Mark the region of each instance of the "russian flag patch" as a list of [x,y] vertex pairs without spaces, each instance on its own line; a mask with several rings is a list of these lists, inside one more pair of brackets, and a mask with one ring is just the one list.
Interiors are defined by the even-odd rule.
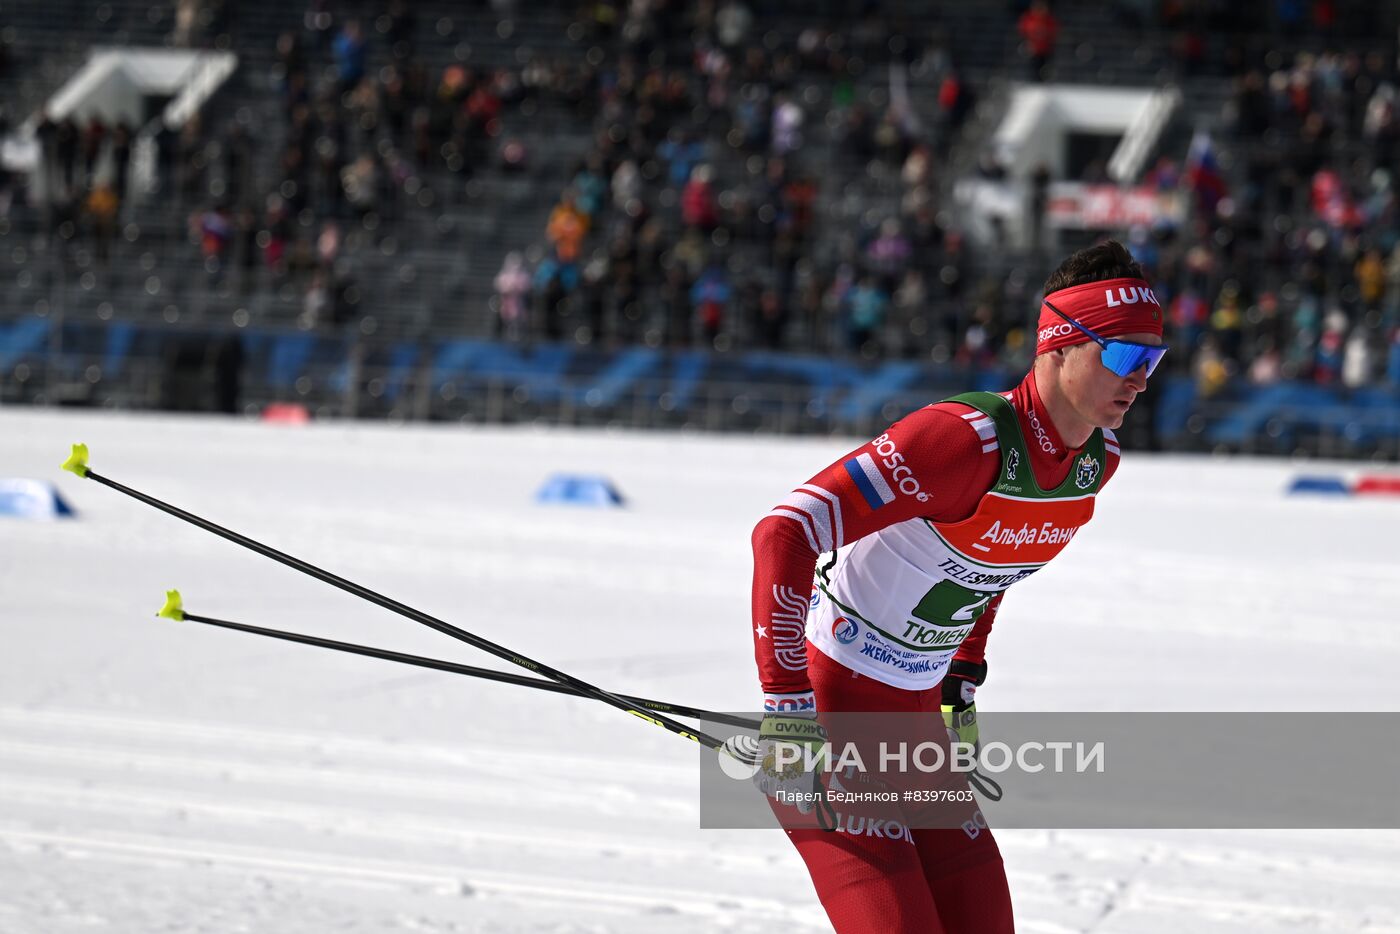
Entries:
[[895,496],[870,454],[864,453],[845,461],[844,467],[871,510],[877,509],[893,501]]

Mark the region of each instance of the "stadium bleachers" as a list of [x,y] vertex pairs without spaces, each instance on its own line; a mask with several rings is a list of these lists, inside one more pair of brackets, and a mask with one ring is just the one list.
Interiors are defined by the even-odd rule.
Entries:
[[[1019,5],[947,4],[931,10],[785,2],[749,6],[743,39],[726,48],[722,16],[732,5],[659,4],[633,22],[628,4],[150,2],[62,3],[5,10],[0,100],[11,128],[26,120],[96,46],[189,45],[235,51],[241,66],[190,127],[172,135],[153,195],[127,194],[103,246],[81,185],[69,204],[30,204],[21,186],[0,225],[0,275],[13,285],[6,320],[28,314],[73,327],[126,328],[103,342],[102,379],[143,346],[130,329],[156,326],[198,334],[265,332],[282,347],[278,374],[292,367],[299,336],[354,343],[389,369],[379,397],[437,350],[411,342],[549,338],[612,354],[625,375],[630,347],[784,352],[1013,371],[1028,360],[1027,303],[1055,258],[1047,252],[968,241],[950,194],[956,178],[987,169],[988,144],[1013,83],[1031,78],[1015,23]],[[1251,70],[1289,87],[1308,86],[1329,124],[1319,159],[1340,170],[1343,201],[1366,205],[1377,153],[1357,120],[1381,82],[1394,79],[1394,32],[1384,12],[1344,7],[1323,30],[1285,21],[1282,5],[1254,23],[1221,5],[1055,3],[1060,35],[1041,80],[1182,88],[1185,105],[1158,147],[1166,175],[1199,195],[1186,152],[1194,132],[1209,131],[1226,210],[1200,209],[1184,228],[1122,231],[1172,305],[1171,372],[1222,404],[1278,378],[1386,394],[1400,377],[1400,280],[1388,279],[1383,302],[1358,297],[1356,262],[1365,249],[1396,250],[1394,205],[1340,230],[1315,213],[1306,176],[1287,189],[1259,184],[1260,160],[1297,142],[1307,118],[1282,115],[1262,135],[1241,119],[1243,85]],[[603,194],[559,302],[548,292],[551,213],[591,155],[602,162]],[[697,234],[685,215],[685,183],[663,142],[683,130],[712,174],[717,220]],[[513,252],[533,277],[521,325],[503,322],[496,275]],[[779,147],[768,109],[747,123],[746,94],[801,107],[800,141]],[[332,42],[352,19],[365,33],[363,79],[342,83]],[[615,166],[632,155],[643,170],[638,217],[606,191]],[[888,220],[900,219],[913,256],[882,268],[868,250]],[[496,74],[499,117],[453,129],[452,120]],[[692,286],[712,263],[722,279],[722,317],[707,325]],[[370,202],[354,206],[341,174],[363,155],[371,166]],[[1373,52],[1390,56],[1364,89],[1332,48],[1369,67]],[[909,181],[907,154],[926,145],[933,167],[922,182]],[[948,78],[962,83],[966,113],[949,113]],[[1234,443],[1226,426],[1192,435],[1201,443]],[[871,297],[872,328],[856,327],[858,300]],[[408,104],[396,113],[391,86],[403,82]],[[524,151],[519,165],[506,164],[507,141]],[[788,186],[811,184],[809,207]],[[710,79],[720,49],[727,79]],[[666,96],[673,77],[685,86],[679,100]],[[1354,343],[1361,364],[1341,366]],[[303,385],[278,375],[272,388]],[[272,263],[267,239],[284,245]]]

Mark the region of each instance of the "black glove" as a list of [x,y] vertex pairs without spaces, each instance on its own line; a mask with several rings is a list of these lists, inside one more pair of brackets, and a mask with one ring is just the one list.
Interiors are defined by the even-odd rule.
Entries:
[[[975,690],[984,682],[987,672],[987,664],[954,659],[941,683],[942,691],[941,710],[950,741],[970,744],[975,751],[980,751],[980,737],[975,704]],[[969,781],[990,800],[999,800],[1002,795],[1000,785],[975,769],[969,776]]]
[[948,671],[941,683],[942,691],[942,709],[950,728],[962,732],[957,722],[966,718],[960,717],[950,717],[950,714],[971,713],[971,725],[975,735],[975,689],[984,682],[987,672],[987,664],[983,663],[974,663],[964,660],[954,659],[951,663]]

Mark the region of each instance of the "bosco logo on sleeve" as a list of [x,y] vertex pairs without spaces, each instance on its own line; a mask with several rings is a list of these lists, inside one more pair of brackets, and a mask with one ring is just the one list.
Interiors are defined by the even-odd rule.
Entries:
[[868,507],[872,510],[878,509],[893,501],[895,495],[876,465],[870,454],[864,453],[845,462],[844,468],[853,481]]
[[874,439],[871,445],[882,460],[878,462],[868,453],[863,453],[847,460],[843,465],[869,508],[874,511],[895,500],[895,493],[881,471],[881,466],[891,471],[891,475],[900,493],[911,496],[920,502],[926,502],[929,497],[897,448],[895,441],[886,433]]

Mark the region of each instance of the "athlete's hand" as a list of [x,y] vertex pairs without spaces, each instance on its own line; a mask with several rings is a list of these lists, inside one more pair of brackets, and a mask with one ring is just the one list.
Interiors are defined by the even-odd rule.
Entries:
[[949,742],[960,742],[970,744],[975,751],[980,750],[980,732],[978,728],[975,701],[975,690],[985,679],[987,667],[985,663],[974,663],[956,659],[951,662],[949,670],[942,682],[942,715],[949,734]]
[[756,759],[758,767],[753,783],[766,795],[783,804],[793,804],[803,814],[811,812],[817,800],[813,796],[822,794],[820,776],[829,754],[827,732],[813,715],[767,714],[761,721]]
[[[975,759],[980,752],[980,731],[977,721],[975,690],[985,680],[987,665],[954,659],[942,682],[942,713],[950,742],[967,743],[972,747]],[[968,776],[969,782],[986,798],[998,802],[1002,797],[1002,789],[997,782],[974,768]]]

